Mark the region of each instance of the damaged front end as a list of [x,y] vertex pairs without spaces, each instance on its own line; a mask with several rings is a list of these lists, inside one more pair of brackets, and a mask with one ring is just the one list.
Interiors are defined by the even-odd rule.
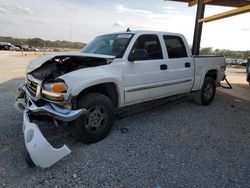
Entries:
[[40,105],[37,104],[33,101],[27,95],[28,91],[25,85],[23,85],[20,90],[20,92],[15,105],[18,110],[23,111],[23,131],[24,135],[25,145],[30,156],[35,165],[43,168],[47,168],[54,164],[61,159],[69,154],[70,154],[71,150],[65,145],[60,148],[54,148],[46,139],[41,132],[37,124],[31,122],[29,115],[32,114],[46,115],[53,118],[57,120],[66,121],[72,121],[78,118],[85,113],[85,109],[71,110],[61,109],[52,103],[47,103]]
[[26,72],[27,75],[25,83],[19,89],[19,94],[17,97],[15,105],[18,110],[23,111],[23,129],[25,144],[30,157],[36,166],[43,168],[47,168],[66,156],[72,151],[65,145],[60,148],[55,148],[48,142],[39,129],[38,125],[31,121],[30,115],[39,115],[51,117],[55,120],[59,120],[63,122],[69,122],[77,119],[86,113],[86,109],[76,109],[73,103],[73,97],[71,96],[70,89],[63,80],[59,78],[60,76],[79,69],[97,66],[105,65],[111,62],[107,58],[99,57],[90,57],[83,54],[79,55],[68,55],[65,54],[61,55],[57,55],[44,57],[32,61],[28,66]]

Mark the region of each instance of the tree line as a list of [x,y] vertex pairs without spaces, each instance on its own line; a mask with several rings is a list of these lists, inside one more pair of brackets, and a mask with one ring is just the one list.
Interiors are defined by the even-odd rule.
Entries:
[[[79,49],[83,48],[86,44],[86,43],[79,42],[75,42],[56,40],[57,41],[44,40],[40,38],[30,38],[26,39],[22,38],[4,37],[1,37],[0,35],[0,42],[6,42],[10,43],[14,45],[26,45],[38,47],[48,47],[67,48],[75,48]],[[202,55],[217,55],[235,58],[246,58],[250,56],[250,50],[244,51],[235,51],[224,49],[214,49],[211,47],[207,47],[205,48],[201,48],[200,53]]]
[[44,40],[40,38],[27,38],[29,39],[22,38],[4,37],[0,36],[0,42],[5,42],[10,43],[14,45],[26,45],[38,47],[49,47],[66,48],[75,48],[79,49],[83,48],[86,44],[81,42],[75,42],[56,40],[57,41]]
[[215,49],[215,51],[212,47],[209,47],[205,48],[201,48],[200,53],[202,55],[216,55],[228,57],[235,58],[244,58],[242,59],[249,57],[250,55],[250,50],[244,51],[235,51],[224,49]]

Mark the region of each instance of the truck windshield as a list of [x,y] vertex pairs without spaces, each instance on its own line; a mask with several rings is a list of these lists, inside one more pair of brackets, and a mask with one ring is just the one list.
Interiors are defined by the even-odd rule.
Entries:
[[96,38],[84,47],[81,51],[81,53],[86,53],[99,54],[115,56],[117,58],[121,58],[123,55],[129,43],[133,36],[133,34],[129,33],[121,33],[119,34],[113,34],[100,36]]

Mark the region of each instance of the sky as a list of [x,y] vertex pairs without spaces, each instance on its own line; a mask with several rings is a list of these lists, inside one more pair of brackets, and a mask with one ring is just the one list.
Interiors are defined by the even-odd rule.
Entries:
[[[184,3],[179,3],[161,0],[123,0],[110,0],[106,1],[90,0],[11,0],[6,1],[0,0],[0,36],[8,36],[22,38],[33,38],[37,37],[47,40],[68,40],[84,42],[88,42],[98,35],[120,31],[125,31],[128,27],[132,30],[154,30],[181,33],[185,35],[189,44],[192,44],[196,9],[196,5],[190,8]],[[250,50],[250,12],[244,14],[204,24],[201,43],[201,47],[210,47],[222,49],[241,50]],[[232,9],[233,8],[214,6],[206,6],[205,16],[211,15]]]

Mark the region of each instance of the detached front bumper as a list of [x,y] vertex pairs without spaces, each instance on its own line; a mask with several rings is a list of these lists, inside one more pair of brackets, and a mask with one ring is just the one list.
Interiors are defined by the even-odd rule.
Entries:
[[46,103],[43,105],[38,105],[33,101],[29,97],[25,91],[25,86],[21,86],[20,93],[17,98],[15,105],[18,110],[23,111],[23,130],[25,143],[27,150],[29,153],[31,158],[36,166],[43,168],[47,168],[54,164],[58,161],[66,156],[72,152],[65,144],[63,147],[57,149],[50,145],[50,144],[45,138],[41,132],[37,124],[31,122],[29,117],[29,113],[30,114],[46,115],[55,119],[63,121],[72,121],[78,118],[86,112],[86,109],[72,110],[64,109],[59,107],[54,104],[50,103]]
[[35,164],[35,165],[40,167],[43,168],[47,168],[54,164],[58,161],[66,156],[71,153],[71,150],[65,145],[62,147],[58,149],[52,147],[49,143],[43,136],[37,125],[37,124],[30,122],[29,116],[28,115],[27,110],[25,110],[23,116],[23,128],[25,144],[28,152],[29,152],[31,158]]

